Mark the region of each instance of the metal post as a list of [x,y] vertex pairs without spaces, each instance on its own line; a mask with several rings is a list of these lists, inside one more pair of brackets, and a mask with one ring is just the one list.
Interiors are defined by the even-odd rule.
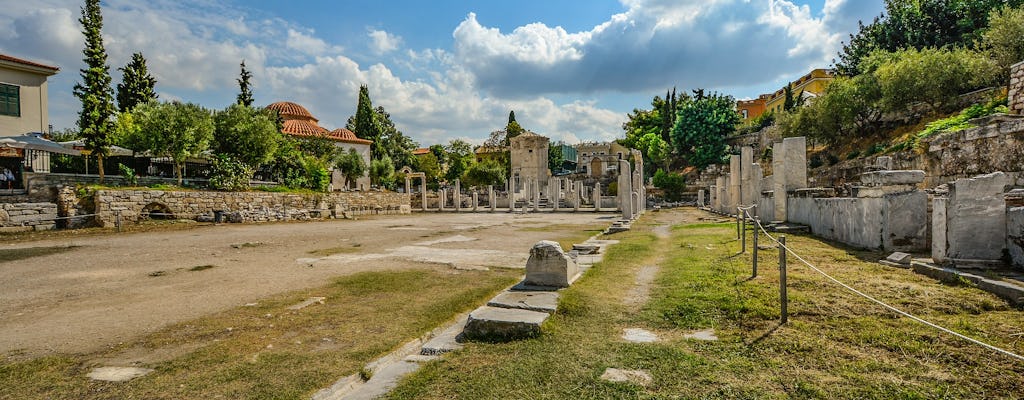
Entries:
[[738,212],[736,222],[736,231],[737,235],[736,239],[738,240],[741,238],[741,234],[740,229],[741,229],[740,222],[740,216],[739,212],[740,212],[739,208],[737,208]]
[[785,247],[786,239],[785,235],[780,235],[779,240],[780,244],[779,249],[780,289],[781,317],[781,323],[785,324],[788,320],[788,311],[787,309],[788,303],[786,269],[786,255],[787,251]]
[[752,251],[753,255],[752,260],[752,277],[757,277],[758,255],[758,238],[759,234],[758,230],[759,222],[759,216],[754,218],[755,223],[753,227],[753,232]]
[[746,219],[745,210],[740,210],[741,214],[740,214],[742,222],[742,226],[741,230],[742,234],[741,249],[741,253],[745,253],[746,247]]

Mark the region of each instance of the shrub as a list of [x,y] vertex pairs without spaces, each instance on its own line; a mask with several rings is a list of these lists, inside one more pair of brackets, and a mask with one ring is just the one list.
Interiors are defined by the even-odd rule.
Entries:
[[849,152],[846,157],[847,160],[851,160],[857,158],[861,154],[860,150],[856,150]]
[[119,163],[118,165],[119,171],[122,177],[129,185],[134,186],[138,184],[138,177],[135,171],[131,168],[123,164]]
[[249,189],[249,183],[254,171],[253,167],[233,156],[226,154],[219,154],[210,159],[212,168],[210,179],[210,186],[215,189],[233,191],[244,191]]
[[655,187],[662,189],[665,193],[666,199],[668,201],[679,201],[685,188],[685,178],[682,174],[667,173],[659,168],[654,175],[652,181]]

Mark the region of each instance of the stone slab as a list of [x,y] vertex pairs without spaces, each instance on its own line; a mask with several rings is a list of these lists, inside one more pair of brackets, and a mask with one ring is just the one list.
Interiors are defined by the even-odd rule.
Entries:
[[578,266],[561,248],[557,242],[544,240],[537,243],[530,249],[530,256],[526,265],[526,276],[524,283],[528,285],[559,287],[568,287],[579,272]]
[[643,370],[631,370],[612,368],[607,368],[601,376],[600,379],[611,382],[622,383],[632,383],[642,386],[646,386],[652,383],[652,379],[649,373]]
[[507,291],[499,294],[488,302],[486,306],[501,308],[519,309],[549,313],[554,313],[557,309],[559,296],[557,292],[549,291]]
[[468,319],[468,314],[463,314],[451,325],[425,343],[420,350],[419,355],[438,355],[461,349],[463,346],[459,341],[461,335]]
[[93,369],[87,376],[91,379],[112,382],[124,382],[139,377],[143,376],[154,371],[153,369],[134,367],[102,367]]
[[659,340],[657,334],[640,328],[625,328],[622,338],[632,343],[653,343]]
[[579,254],[596,254],[601,250],[601,246],[596,244],[589,244],[583,243],[585,244],[573,244],[572,250],[576,251]]
[[684,338],[689,339],[701,340],[706,341],[717,341],[718,339],[714,329],[705,329],[684,335]]
[[292,306],[288,307],[289,310],[299,310],[309,306],[313,304],[323,304],[325,297],[311,297],[299,303]]
[[513,340],[532,337],[539,335],[541,324],[549,317],[548,313],[526,310],[502,308],[483,306],[471,312],[463,333],[467,338],[489,340]]
[[905,265],[909,266],[913,257],[910,254],[902,252],[894,252],[888,256],[885,260],[896,264]]
[[886,170],[884,171],[878,171],[868,172],[861,174],[861,182],[867,186],[913,185],[915,185],[924,181],[926,175],[924,171],[920,170]]
[[1007,301],[1012,305],[1017,306],[1024,305],[1024,286],[1008,282],[986,278],[981,276],[956,270],[957,269],[940,267],[919,261],[913,261],[911,265],[912,269],[917,273],[948,283],[955,283],[963,279],[967,280],[973,283],[980,289],[994,294],[1002,298]]

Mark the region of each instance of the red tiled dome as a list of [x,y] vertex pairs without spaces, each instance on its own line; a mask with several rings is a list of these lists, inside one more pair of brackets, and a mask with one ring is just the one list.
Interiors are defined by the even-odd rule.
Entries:
[[319,126],[314,122],[298,119],[294,119],[290,120],[284,120],[282,132],[288,134],[298,136],[317,136],[326,134],[327,130]]
[[373,142],[370,140],[359,138],[351,131],[347,129],[343,128],[339,128],[328,133],[328,137],[335,140],[343,142],[352,143],[370,144]]
[[318,120],[312,116],[312,114],[304,107],[296,103],[284,101],[286,102],[276,102],[269,105],[265,108],[277,111],[282,118],[286,120],[293,119],[301,119],[310,120],[317,122]]

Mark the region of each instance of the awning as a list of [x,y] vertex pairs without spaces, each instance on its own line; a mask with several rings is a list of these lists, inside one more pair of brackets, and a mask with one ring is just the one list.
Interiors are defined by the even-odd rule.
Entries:
[[[71,141],[61,142],[59,144],[64,147],[80,151],[84,155],[88,155],[91,153],[85,149],[85,144],[83,138]],[[130,149],[125,148],[118,146],[112,145],[108,147],[107,156],[132,156],[137,155]]]
[[27,134],[20,136],[14,136],[0,137],[0,148],[9,148],[31,150],[44,151],[54,153],[72,155],[81,155],[81,152],[77,150],[66,148],[55,142],[38,137],[32,134]]

